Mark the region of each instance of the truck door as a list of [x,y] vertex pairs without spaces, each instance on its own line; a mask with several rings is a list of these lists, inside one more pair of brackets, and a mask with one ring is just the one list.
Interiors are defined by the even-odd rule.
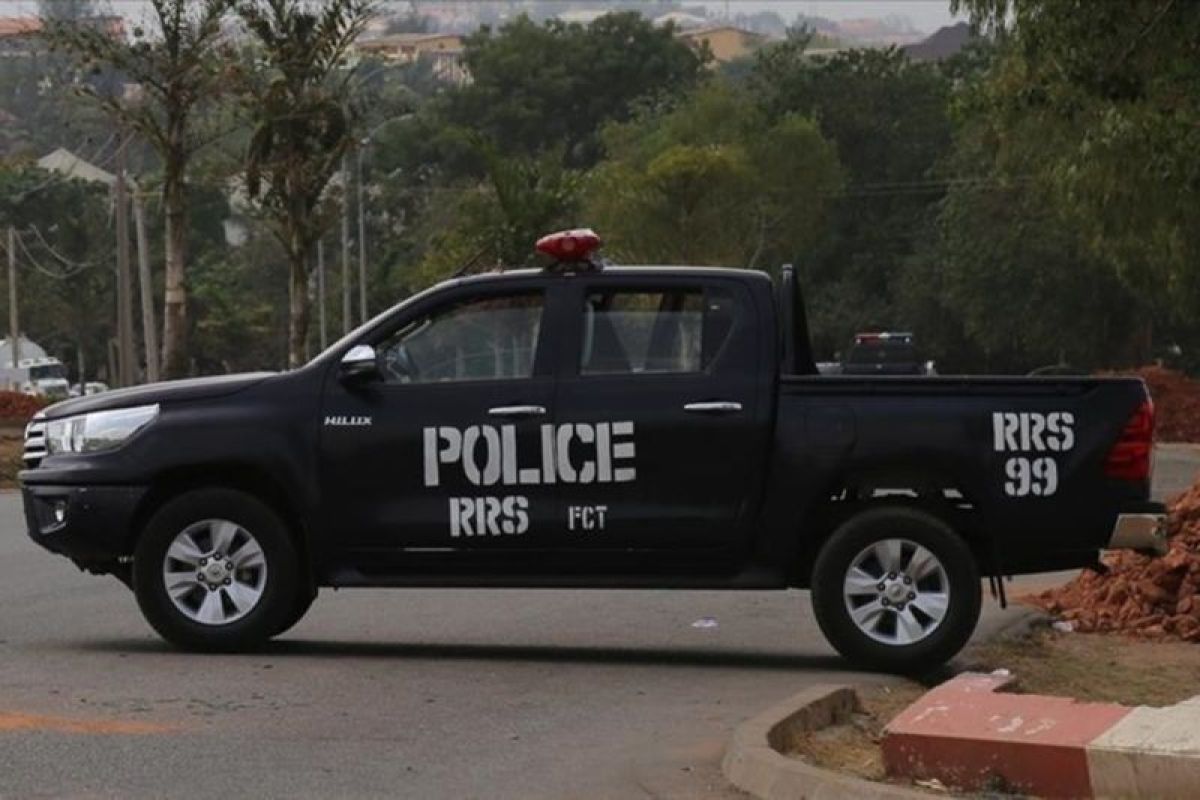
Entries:
[[562,527],[553,485],[544,482],[541,467],[541,427],[553,424],[555,387],[549,338],[545,334],[550,294],[542,284],[517,285],[507,280],[503,287],[470,285],[436,295],[366,342],[375,348],[382,375],[359,383],[343,381],[333,369],[323,402],[321,469],[328,528],[341,548],[389,563],[389,553],[410,566],[422,561],[453,562],[455,554],[518,549],[553,541],[553,529]]
[[767,434],[765,398],[759,396],[766,342],[760,342],[751,293],[737,279],[669,279],[601,273],[577,278],[569,303],[574,319],[560,355],[557,452],[567,541],[573,546],[629,551],[731,548],[744,540],[746,515],[756,506]]

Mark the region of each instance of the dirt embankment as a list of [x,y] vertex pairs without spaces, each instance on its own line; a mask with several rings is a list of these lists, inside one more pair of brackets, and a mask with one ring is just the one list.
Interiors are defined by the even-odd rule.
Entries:
[[1132,373],[1145,381],[1155,405],[1156,417],[1156,439],[1162,442],[1185,442],[1200,443],[1200,382],[1174,371],[1158,366],[1146,366]]

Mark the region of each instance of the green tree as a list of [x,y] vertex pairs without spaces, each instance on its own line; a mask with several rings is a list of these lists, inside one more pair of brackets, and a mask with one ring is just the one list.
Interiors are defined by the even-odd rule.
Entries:
[[97,14],[97,8],[94,0],[38,0],[38,15],[41,19],[66,20],[75,21],[95,18]]
[[771,124],[747,96],[720,82],[701,88],[669,112],[649,111],[630,123],[609,126],[603,138],[611,157],[594,171],[589,181],[585,218],[595,224],[611,245],[608,251],[619,259],[653,263],[681,263],[757,267],[794,260],[819,237],[828,198],[839,190],[842,181],[836,153],[811,120],[795,115],[784,116]]
[[830,201],[824,234],[797,258],[807,290],[815,349],[826,358],[845,346],[855,331],[875,327],[920,330],[919,320],[905,319],[894,292],[904,264],[916,249],[924,224],[944,193],[944,185],[935,170],[952,145],[953,127],[949,114],[950,82],[939,65],[911,63],[899,50],[851,50],[828,57],[810,57],[806,52],[808,38],[799,32],[784,42],[760,51],[746,87],[769,122],[794,114],[816,120],[821,133],[835,146],[845,177],[844,191]]
[[969,11],[973,21],[1001,40],[1002,55],[983,87],[977,112],[993,122],[999,136],[1018,138],[1020,131],[1035,127],[1055,132],[1054,146],[1028,167],[1055,190],[1057,203],[1090,248],[1116,267],[1125,281],[1153,303],[1157,317],[1193,315],[1200,282],[1200,165],[1200,65],[1195,44],[1200,40],[1200,4],[1170,0],[1131,0],[1122,4],[1075,0],[956,0],[955,9]]
[[163,356],[163,372],[166,377],[181,377],[188,370],[187,330],[186,240],[188,227],[187,180],[189,167],[198,149],[210,141],[201,128],[201,110],[215,103],[228,76],[229,57],[221,51],[221,22],[234,0],[149,0],[152,29],[135,28],[132,44],[85,20],[47,20],[46,35],[52,45],[72,56],[84,70],[107,69],[122,74],[140,96],[140,102],[127,102],[123,92],[112,92],[87,81],[76,84],[81,94],[94,102],[123,128],[137,132],[155,149],[162,166],[162,205],[166,221]]
[[587,26],[551,20],[539,25],[524,15],[494,31],[485,28],[465,38],[465,62],[474,80],[468,85],[447,95],[444,113],[450,122],[481,133],[507,154],[535,154],[547,148],[562,148],[568,166],[588,167],[600,157],[598,131],[605,121],[629,119],[637,99],[662,94],[672,95],[698,83],[703,74],[702,58],[675,37],[672,27],[656,27],[636,12],[608,13]]
[[[73,367],[80,380],[107,372],[108,346],[115,328],[114,304],[115,300],[115,245],[109,218],[110,196],[104,188],[78,181],[55,180],[37,168],[0,168],[0,226],[16,228],[19,305],[22,332]],[[7,278],[5,274],[2,288],[7,296]]]
[[354,144],[349,74],[344,68],[347,52],[369,19],[374,0],[331,0],[316,11],[300,0],[242,0],[236,10],[254,38],[262,66],[246,73],[241,83],[243,101],[251,117],[254,130],[246,157],[246,184],[286,254],[289,264],[289,366],[297,366],[306,359],[310,304],[308,288],[310,266],[315,246],[333,217],[323,205],[330,182],[345,155]]
[[898,306],[913,319],[923,320],[921,344],[938,355],[944,370],[1024,373],[1042,365],[1064,363],[1083,369],[1099,369],[1128,364],[1131,360],[1130,344],[1142,303],[1119,279],[1113,267],[1089,252],[1070,223],[1064,220],[1044,188],[1023,183],[998,181],[958,185],[950,190],[926,243],[907,263],[898,288]]
[[486,179],[473,186],[456,188],[432,205],[425,227],[429,241],[426,256],[415,277],[415,285],[426,285],[445,278],[457,270],[485,267],[515,267],[532,265],[534,257],[534,242],[548,231],[575,226],[580,188],[580,175],[562,166],[561,154],[552,151],[537,157],[503,155],[484,141],[476,141],[486,168]]

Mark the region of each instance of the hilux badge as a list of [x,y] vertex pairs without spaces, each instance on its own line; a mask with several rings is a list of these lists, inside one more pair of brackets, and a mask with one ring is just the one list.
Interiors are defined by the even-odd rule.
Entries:
[[372,417],[366,416],[348,416],[336,415],[324,417],[324,425],[328,427],[364,427],[372,425]]

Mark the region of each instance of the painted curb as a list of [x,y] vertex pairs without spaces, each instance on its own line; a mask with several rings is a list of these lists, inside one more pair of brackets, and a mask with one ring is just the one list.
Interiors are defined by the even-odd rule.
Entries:
[[1195,798],[1200,784],[1200,698],[1193,697],[1175,705],[1161,708],[1138,706],[1117,724],[1087,745],[1087,758],[1094,794],[1099,797],[1126,796],[1165,798]]
[[1000,693],[1001,688],[1013,681],[1013,675],[965,673],[931,690],[886,725],[882,747],[887,774],[911,779],[934,778],[969,792],[1001,788],[1042,797],[1115,797],[1195,798],[1200,784],[1200,697],[1162,708],[1130,707],[1107,703],[1085,703],[1062,697]]
[[831,800],[835,798],[858,798],[862,800],[928,800],[929,794],[896,786],[851,777],[784,756],[781,752],[796,734],[819,730],[842,721],[859,708],[858,696],[849,686],[819,685],[803,691],[772,707],[736,728],[722,764],[724,776],[738,788],[764,800]]

